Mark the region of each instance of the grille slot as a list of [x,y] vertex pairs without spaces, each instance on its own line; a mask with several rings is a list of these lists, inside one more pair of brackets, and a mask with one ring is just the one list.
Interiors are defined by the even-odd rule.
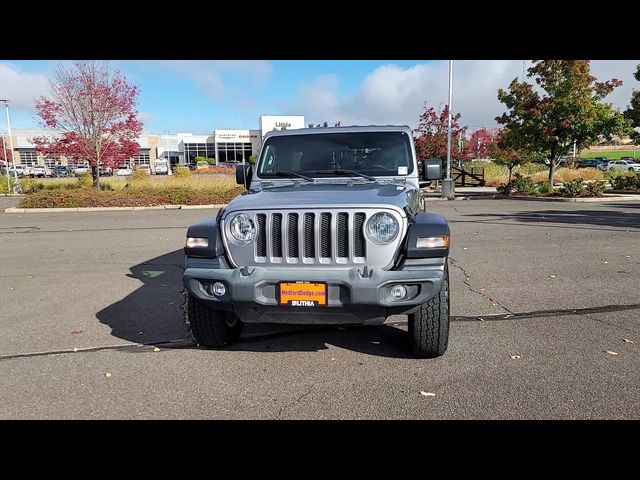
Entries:
[[281,258],[283,256],[282,251],[282,214],[276,213],[272,215],[271,235],[272,247],[272,256],[277,258]]
[[360,212],[354,214],[353,238],[354,242],[354,257],[366,257],[366,244],[364,236],[364,228],[365,214]]
[[320,258],[331,258],[332,245],[331,238],[331,213],[324,212],[320,214]]
[[315,236],[314,231],[315,213],[304,213],[304,258],[315,258]]
[[257,214],[256,217],[257,224],[256,245],[256,253],[257,257],[266,257],[266,214]]
[[337,246],[337,258],[349,258],[349,245],[348,222],[348,214],[342,212],[337,214],[337,222],[336,226],[337,230],[336,234]]
[[292,213],[288,215],[287,244],[288,242],[288,258],[298,258],[299,254],[298,239],[298,213]]

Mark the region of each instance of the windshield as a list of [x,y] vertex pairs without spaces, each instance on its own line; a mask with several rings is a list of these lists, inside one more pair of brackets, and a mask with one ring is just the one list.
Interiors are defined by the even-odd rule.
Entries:
[[277,177],[279,172],[285,171],[300,173],[312,177],[322,177],[333,176],[335,170],[351,170],[372,176],[390,176],[407,175],[413,172],[413,160],[409,136],[404,132],[345,132],[343,133],[324,133],[318,134],[275,136],[267,139],[262,149],[259,162],[258,175],[264,178]]

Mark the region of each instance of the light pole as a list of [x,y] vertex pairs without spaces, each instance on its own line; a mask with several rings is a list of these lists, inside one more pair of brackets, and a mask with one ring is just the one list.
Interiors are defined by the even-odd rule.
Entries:
[[447,158],[446,177],[443,181],[442,190],[442,197],[453,199],[455,192],[455,188],[454,183],[451,177],[451,136],[452,114],[452,97],[453,75],[453,60],[449,60],[449,84],[448,107],[448,122],[447,145]]
[[11,189],[10,188],[10,182],[9,165],[6,148],[6,141],[3,133],[3,145],[4,161],[6,170],[7,182],[7,194],[9,194]]
[[167,168],[169,169],[170,168],[170,164],[169,145],[169,131],[167,128],[165,131],[165,148],[167,164]]
[[[0,101],[5,103],[5,107],[7,122],[7,127],[10,145],[10,151],[12,156],[12,160],[14,173],[14,194],[18,186],[17,172],[15,167],[15,163],[14,154],[15,156],[13,141],[11,131],[9,110],[8,103],[8,99],[0,99]],[[6,160],[6,154],[5,157]]]

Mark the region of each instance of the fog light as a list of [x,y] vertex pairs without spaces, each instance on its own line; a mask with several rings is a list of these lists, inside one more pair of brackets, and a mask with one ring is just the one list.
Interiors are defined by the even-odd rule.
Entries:
[[224,284],[220,282],[215,282],[211,287],[211,292],[216,296],[222,296],[226,293],[226,289]]
[[403,285],[396,285],[392,287],[391,292],[391,296],[396,300],[400,300],[406,298],[407,294],[407,290],[405,286]]

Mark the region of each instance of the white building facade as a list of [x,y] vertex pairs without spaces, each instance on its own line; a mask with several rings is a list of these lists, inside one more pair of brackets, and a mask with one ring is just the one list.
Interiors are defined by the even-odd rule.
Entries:
[[[184,165],[190,166],[195,165],[197,157],[214,159],[220,164],[248,162],[250,157],[259,153],[263,137],[268,131],[304,128],[304,116],[293,116],[289,115],[279,116],[266,115],[260,117],[260,130],[228,129],[215,129],[211,134],[197,134],[185,132],[175,133],[154,134],[147,132],[140,136],[137,141],[140,147],[139,155],[130,158],[130,163],[137,166],[147,166],[154,172],[156,159],[169,159],[171,166]],[[35,146],[29,139],[40,136],[55,136],[58,132],[48,129],[21,129],[13,128],[12,133],[16,164],[53,166],[57,164],[72,165],[66,158],[54,155],[43,157],[36,152]],[[10,145],[8,136],[4,134],[6,146]],[[73,164],[84,163],[81,159]]]

